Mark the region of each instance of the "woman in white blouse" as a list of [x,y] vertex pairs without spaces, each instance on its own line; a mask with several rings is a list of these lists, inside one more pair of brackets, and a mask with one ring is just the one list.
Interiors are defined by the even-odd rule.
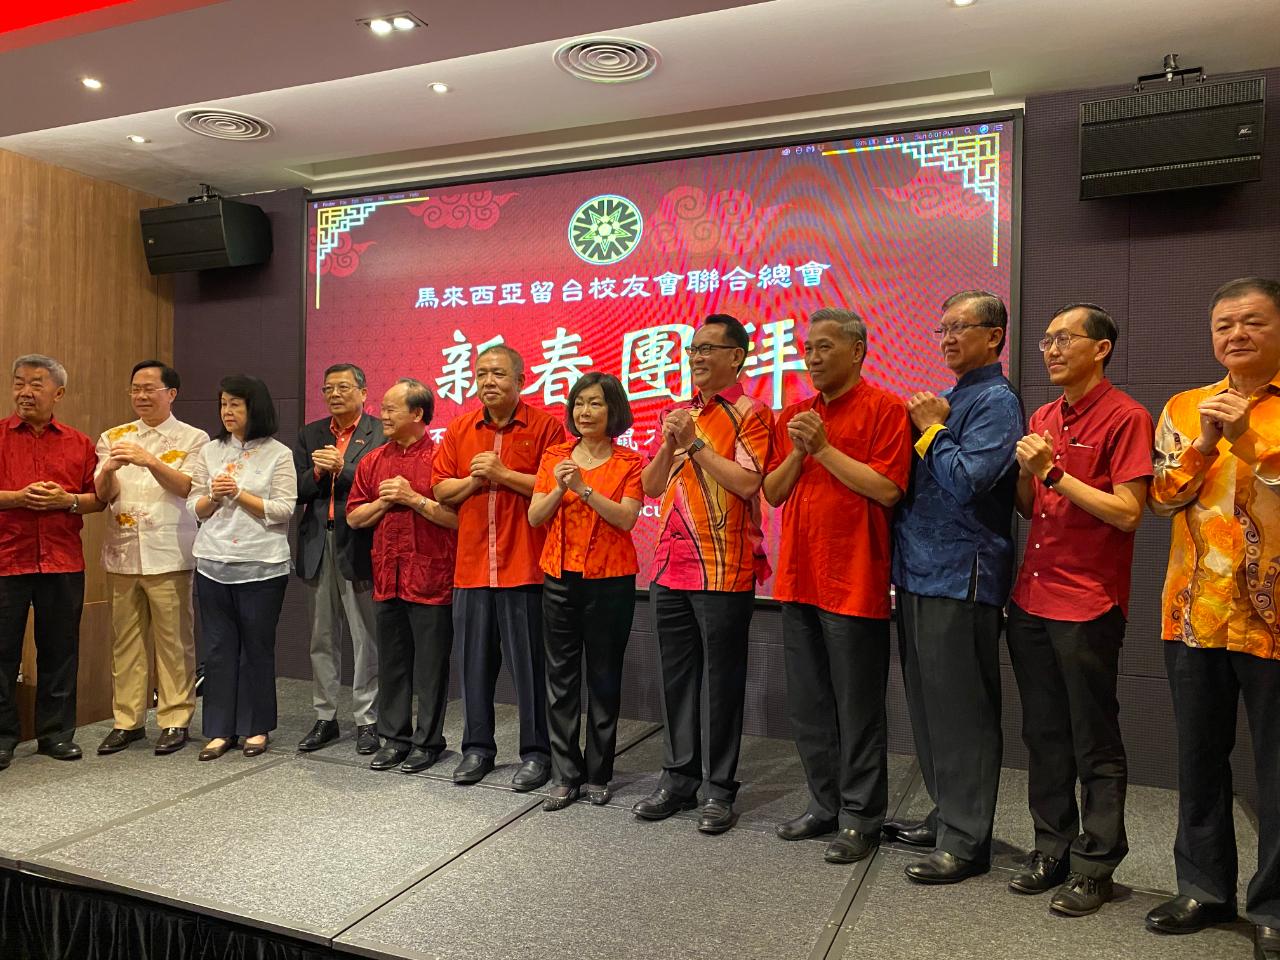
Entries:
[[267,750],[268,734],[277,724],[275,685],[275,635],[290,570],[290,552],[287,535],[297,496],[296,478],[290,449],[271,437],[277,430],[277,415],[264,382],[238,374],[220,382],[220,415],[223,431],[201,449],[194,468],[188,504],[201,524],[193,548],[204,652],[204,702],[202,728],[209,740],[198,759],[215,760],[243,739],[243,754],[256,757]]

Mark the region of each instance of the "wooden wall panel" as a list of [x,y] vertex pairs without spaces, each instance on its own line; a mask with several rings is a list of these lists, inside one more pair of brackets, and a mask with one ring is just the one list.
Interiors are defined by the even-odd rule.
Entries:
[[[0,150],[0,344],[0,362],[5,370],[18,355],[36,352],[56,357],[68,370],[68,389],[56,416],[95,439],[102,430],[133,418],[127,392],[129,371],[137,360],[153,357],[172,362],[173,336],[172,283],[149,275],[141,245],[137,210],[165,203],[161,199]],[[105,515],[88,516],[83,537],[86,557],[86,607],[82,635],[79,708],[82,724],[110,715],[110,670],[109,643],[108,589],[98,560]],[[6,416],[12,409],[8,396],[1,410]],[[23,662],[34,662],[28,649]]]

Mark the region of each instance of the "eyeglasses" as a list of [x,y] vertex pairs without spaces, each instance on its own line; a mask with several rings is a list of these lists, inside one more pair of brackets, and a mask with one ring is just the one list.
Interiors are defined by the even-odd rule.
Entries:
[[1070,347],[1073,341],[1077,339],[1084,339],[1095,340],[1100,339],[1081,334],[1067,333],[1060,333],[1054,336],[1046,336],[1039,341],[1038,345],[1041,352],[1047,352],[1051,346],[1056,345],[1061,352]]
[[323,396],[339,395],[345,396],[355,392],[358,388],[350,384],[345,383],[336,385],[327,385],[321,388],[321,392]]
[[131,385],[128,390],[130,397],[139,396],[148,396],[170,388],[162,386],[150,385],[141,385],[137,386]]
[[940,340],[945,340],[953,336],[958,336],[968,329],[986,327],[990,328],[994,325],[986,323],[959,323],[936,327],[933,332],[938,336]]
[[731,345],[705,344],[695,345],[684,348],[684,352],[688,357],[692,358],[696,356],[708,357],[716,350],[729,350],[740,349],[739,347]]

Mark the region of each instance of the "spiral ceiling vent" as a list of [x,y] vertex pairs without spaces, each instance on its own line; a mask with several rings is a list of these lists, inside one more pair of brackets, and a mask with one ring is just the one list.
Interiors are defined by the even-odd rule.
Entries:
[[180,125],[197,134],[217,139],[238,141],[263,139],[271,135],[273,130],[270,124],[258,118],[249,115],[227,110],[207,109],[198,109],[181,112],[177,118]]
[[657,50],[641,42],[612,38],[591,38],[566,44],[556,51],[554,58],[557,65],[575,77],[598,83],[617,83],[638,80],[647,76],[657,68],[661,58]]

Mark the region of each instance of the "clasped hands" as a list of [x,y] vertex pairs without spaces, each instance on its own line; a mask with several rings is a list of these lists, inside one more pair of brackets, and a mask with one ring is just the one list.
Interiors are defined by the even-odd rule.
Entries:
[[23,496],[22,506],[28,509],[42,511],[68,510],[74,501],[75,497],[56,482],[50,481],[37,481],[28,485],[21,491]]
[[578,464],[570,458],[566,458],[555,465],[553,472],[558,486],[561,491],[570,491],[580,495],[585,487],[585,482]]
[[1231,387],[1223,392],[1203,400],[1198,407],[1200,418],[1201,434],[1193,444],[1203,455],[1211,455],[1223,437],[1232,444],[1249,429],[1250,407],[1249,399]]
[[787,422],[786,429],[794,451],[802,456],[815,455],[827,446],[828,440],[822,418],[812,409],[795,415]]
[[138,444],[128,441],[119,441],[111,445],[109,458],[103,463],[103,472],[113,473],[126,465],[134,465],[149,468],[160,463],[159,459],[153,454]]
[[1021,469],[1043,481],[1053,466],[1054,441],[1050,432],[1046,431],[1042,434],[1028,434],[1017,442],[1016,457]]
[[313,466],[317,472],[336,474],[341,472],[344,466],[344,456],[335,445],[331,444],[316,450],[312,453]]
[[379,485],[379,498],[389,504],[413,507],[425,497],[414,489],[408,480],[401,475],[397,476],[384,480]]

